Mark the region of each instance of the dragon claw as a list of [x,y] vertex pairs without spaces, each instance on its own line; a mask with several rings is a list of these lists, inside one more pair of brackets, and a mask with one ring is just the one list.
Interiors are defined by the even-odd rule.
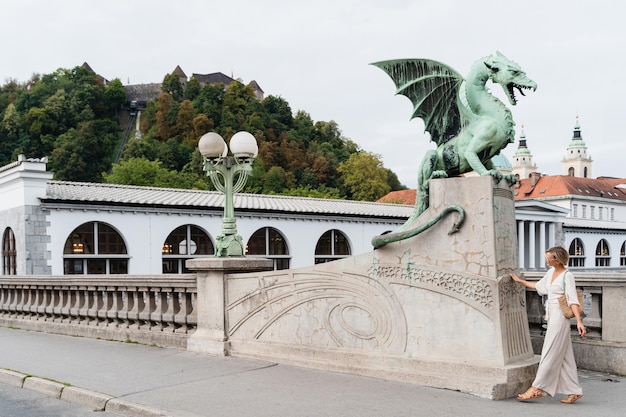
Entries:
[[432,172],[430,179],[436,178],[448,178],[448,175],[446,171],[442,170],[437,170]]
[[518,178],[514,175],[508,174],[504,175],[503,174],[503,179],[505,179],[510,187],[514,185],[518,182]]

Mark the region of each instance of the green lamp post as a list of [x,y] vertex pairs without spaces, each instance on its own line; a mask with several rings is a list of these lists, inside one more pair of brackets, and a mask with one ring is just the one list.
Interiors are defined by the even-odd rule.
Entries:
[[258,153],[257,141],[253,135],[243,130],[234,134],[230,141],[230,149],[231,155],[228,155],[228,146],[222,137],[213,131],[205,134],[199,139],[198,148],[204,159],[203,170],[207,173],[216,189],[225,194],[224,213],[222,228],[222,234],[216,238],[215,256],[224,257],[244,256],[244,248],[241,236],[237,235],[236,221],[234,213],[233,194],[242,190],[248,177],[252,175],[252,164]]

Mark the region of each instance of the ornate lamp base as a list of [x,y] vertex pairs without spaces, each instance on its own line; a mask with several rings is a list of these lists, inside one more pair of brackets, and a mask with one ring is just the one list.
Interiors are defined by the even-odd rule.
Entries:
[[222,257],[240,256],[244,256],[244,250],[242,241],[242,237],[238,235],[221,235],[216,238],[215,256]]

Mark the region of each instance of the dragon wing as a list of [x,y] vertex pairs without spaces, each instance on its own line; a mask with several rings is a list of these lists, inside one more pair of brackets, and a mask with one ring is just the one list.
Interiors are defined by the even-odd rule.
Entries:
[[438,145],[446,142],[457,135],[466,123],[472,112],[459,100],[459,91],[465,79],[458,72],[446,65],[432,60],[420,59],[402,59],[377,62],[371,64],[385,71],[395,83],[397,89],[396,93],[401,94],[409,98],[413,104],[414,110],[411,119],[417,117],[422,118],[425,124],[425,130],[430,133],[431,139]]

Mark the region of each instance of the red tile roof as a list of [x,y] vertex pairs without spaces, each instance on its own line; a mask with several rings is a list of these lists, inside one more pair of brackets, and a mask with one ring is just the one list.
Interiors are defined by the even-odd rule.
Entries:
[[[599,177],[595,178],[584,178],[568,176],[538,176],[522,179],[514,188],[515,200],[538,199],[551,197],[582,196],[626,201],[626,178]],[[416,189],[392,191],[381,198],[376,202],[415,205]]]
[[537,176],[520,180],[520,183],[514,187],[515,200],[534,199],[540,199],[550,197],[579,196],[610,199],[626,201],[626,178],[614,178],[608,177],[586,178],[562,176]]
[[382,197],[376,202],[383,203],[389,203],[410,205],[414,205],[416,198],[416,189],[405,190],[393,191]]

